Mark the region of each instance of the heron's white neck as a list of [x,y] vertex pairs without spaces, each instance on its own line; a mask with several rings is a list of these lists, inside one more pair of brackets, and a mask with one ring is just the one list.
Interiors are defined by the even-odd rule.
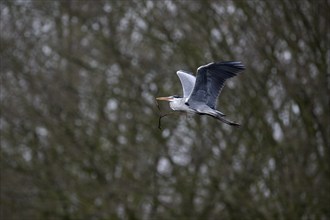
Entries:
[[189,112],[192,111],[193,113],[193,110],[188,107],[185,103],[186,98],[175,98],[174,100],[169,103],[169,104],[171,108],[172,109],[176,111],[185,111]]

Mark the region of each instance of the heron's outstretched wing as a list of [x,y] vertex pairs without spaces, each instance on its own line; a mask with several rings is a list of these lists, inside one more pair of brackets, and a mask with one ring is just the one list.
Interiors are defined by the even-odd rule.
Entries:
[[188,100],[188,104],[196,102],[201,102],[205,103],[210,107],[214,109],[216,105],[217,98],[221,91],[225,83],[226,79],[236,76],[237,74],[245,69],[244,65],[240,62],[232,61],[226,62],[215,62],[202,66],[197,69],[197,77],[195,85],[193,90]]
[[180,70],[176,72],[181,82],[183,90],[183,97],[187,97],[186,98],[190,95],[193,90],[195,84],[196,78],[196,77],[184,71]]

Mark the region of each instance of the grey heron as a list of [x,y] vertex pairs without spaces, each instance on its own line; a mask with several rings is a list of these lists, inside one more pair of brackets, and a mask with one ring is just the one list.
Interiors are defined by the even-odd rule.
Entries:
[[215,109],[218,97],[225,84],[226,80],[237,75],[245,69],[244,65],[238,61],[228,61],[224,62],[214,62],[201,66],[197,69],[197,73],[196,77],[185,71],[182,70],[176,71],[182,85],[183,91],[183,97],[176,95],[165,97],[157,97],[156,100],[168,101],[172,110],[177,111],[197,114],[202,115],[207,115],[217,119],[229,125],[235,126],[239,126],[239,124],[225,118],[225,114]]

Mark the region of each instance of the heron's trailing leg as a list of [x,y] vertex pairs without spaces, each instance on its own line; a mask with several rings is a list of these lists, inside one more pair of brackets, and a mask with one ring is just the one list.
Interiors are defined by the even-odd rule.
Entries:
[[218,113],[214,114],[206,114],[217,119],[221,121],[226,124],[233,126],[235,126],[239,127],[241,125],[233,121],[227,119],[220,114]]

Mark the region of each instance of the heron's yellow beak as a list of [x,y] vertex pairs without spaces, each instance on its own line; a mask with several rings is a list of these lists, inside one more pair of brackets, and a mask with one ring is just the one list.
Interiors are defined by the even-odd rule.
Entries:
[[170,101],[173,99],[170,97],[157,97],[156,100],[165,101]]

